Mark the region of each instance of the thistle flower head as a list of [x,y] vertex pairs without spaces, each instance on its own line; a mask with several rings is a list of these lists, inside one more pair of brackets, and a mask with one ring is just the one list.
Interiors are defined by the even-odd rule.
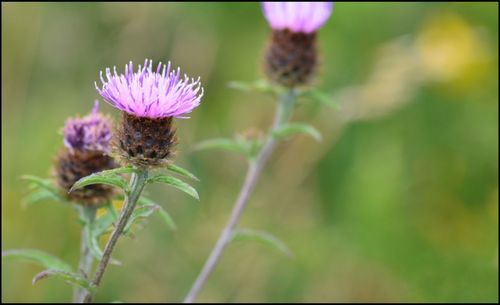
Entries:
[[110,147],[110,143],[112,136],[110,119],[98,112],[99,105],[96,99],[92,113],[81,118],[77,117],[70,118],[67,120],[63,129],[64,143],[67,148],[72,152],[79,151],[100,151],[105,153],[109,153]]
[[180,68],[171,71],[171,66],[170,62],[166,65],[159,63],[155,72],[152,67],[152,60],[145,59],[144,66],[139,65],[136,73],[133,69],[132,61],[125,66],[124,74],[118,74],[115,66],[113,74],[110,68],[106,68],[106,81],[101,70],[100,78],[103,86],[100,88],[95,84],[97,90],[102,97],[109,103],[120,110],[137,117],[152,118],[159,118],[172,117],[185,118],[185,114],[189,113],[200,104],[201,99],[203,92],[199,79],[189,79],[185,74],[183,78],[180,75]]
[[81,178],[100,171],[115,168],[116,164],[114,160],[109,154],[111,149],[112,129],[111,119],[98,112],[99,103],[96,101],[92,112],[86,116],[69,118],[66,122],[62,131],[64,138],[64,146],[59,152],[54,161],[54,174],[58,185],[62,193],[68,200],[78,204],[90,206],[100,206],[105,203],[113,196],[114,192],[113,188],[108,185],[99,184],[86,186],[70,193],[67,192],[73,185],[77,181]]
[[300,33],[311,33],[317,31],[327,20],[331,14],[333,7],[333,2],[263,2],[262,5],[264,14],[271,27],[275,30],[283,30],[287,29],[293,32]]

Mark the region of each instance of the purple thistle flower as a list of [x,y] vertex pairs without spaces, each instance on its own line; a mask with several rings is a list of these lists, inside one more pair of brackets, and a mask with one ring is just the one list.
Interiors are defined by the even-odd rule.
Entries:
[[180,76],[180,68],[172,71],[170,61],[167,66],[160,63],[155,71],[152,70],[152,60],[146,59],[142,68],[139,64],[137,72],[133,73],[133,66],[132,62],[126,65],[124,74],[118,74],[115,66],[113,74],[109,68],[106,69],[106,76],[107,80],[104,80],[102,70],[100,76],[103,88],[99,88],[96,83],[96,88],[100,95],[109,103],[120,110],[137,117],[154,118],[162,118],[169,117],[186,118],[184,115],[190,112],[199,105],[204,92],[199,80],[189,79],[185,74],[183,79]]
[[97,99],[93,108],[92,113],[82,118],[78,117],[68,118],[63,129],[64,141],[65,146],[72,152],[77,151],[101,151],[105,153],[109,153],[110,147],[110,143],[112,136],[111,127],[111,123],[109,119],[100,113],[98,112],[99,104]]
[[264,14],[271,27],[275,30],[281,30],[288,29],[293,32],[310,33],[317,31],[328,19],[333,9],[333,2],[262,2],[262,6]]

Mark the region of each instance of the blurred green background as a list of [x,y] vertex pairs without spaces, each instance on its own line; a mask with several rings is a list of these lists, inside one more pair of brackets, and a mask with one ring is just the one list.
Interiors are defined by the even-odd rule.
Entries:
[[[323,65],[315,83],[340,105],[336,110],[305,101],[297,107],[293,120],[310,122],[324,134],[321,144],[304,135],[281,144],[264,172],[241,222],[240,226],[269,231],[284,241],[295,254],[294,260],[256,242],[235,242],[228,247],[221,262],[200,295],[199,301],[298,302],[315,301],[354,302],[375,301],[498,302],[498,3],[337,3],[331,18],[319,34]],[[116,64],[120,69],[130,60],[141,64],[145,57],[163,61],[170,60],[190,76],[200,76],[206,93],[201,106],[193,112],[190,120],[177,120],[179,140],[177,163],[202,178],[196,185],[201,197],[200,203],[173,189],[155,184],[147,192],[172,214],[179,229],[171,233],[158,217],[152,217],[134,239],[122,239],[114,256],[125,263],[122,267],[110,266],[96,301],[157,302],[182,300],[194,280],[226,220],[245,174],[245,162],[241,156],[216,151],[194,152],[189,148],[206,138],[227,137],[254,127],[266,128],[272,119],[275,103],[268,95],[235,91],[226,87],[230,80],[252,81],[261,77],[261,57],[270,32],[257,3],[106,3],[70,4],[2,3],[2,250],[16,248],[38,248],[77,265],[80,228],[73,210],[59,203],[44,202],[24,210],[20,204],[28,186],[18,178],[24,173],[47,177],[55,154],[63,142],[59,131],[68,116],[88,113],[98,95],[93,85],[100,70]],[[71,300],[71,287],[53,278],[31,285],[31,279],[42,267],[6,257],[2,262],[2,302],[63,302]],[[102,102],[102,110],[118,119],[118,112]]]

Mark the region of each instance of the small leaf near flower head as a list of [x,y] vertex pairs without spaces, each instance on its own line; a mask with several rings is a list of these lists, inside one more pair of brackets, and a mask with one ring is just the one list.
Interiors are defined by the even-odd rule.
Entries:
[[[39,201],[45,199],[51,199],[61,202],[66,202],[60,195],[58,191],[56,186],[53,185],[52,180],[29,175],[24,175],[20,178],[31,182],[30,186],[33,192],[32,195],[25,199],[24,205],[28,205]],[[37,193],[44,193],[45,195],[40,194],[34,195]],[[52,198],[48,195],[50,193],[52,196]],[[47,192],[42,192],[43,189]]]
[[70,272],[72,271],[72,267],[70,265],[59,258],[42,251],[34,249],[14,249],[10,250],[2,251],[2,257],[12,256],[29,260],[38,263],[46,268],[60,270]]
[[51,192],[46,189],[38,188],[34,190],[27,196],[22,200],[22,207],[25,208],[41,201],[48,200],[57,201],[61,201],[60,197],[55,195]]
[[124,178],[119,175],[120,171],[118,170],[125,170],[120,173],[129,172],[130,168],[120,168],[115,171],[115,170],[104,171],[87,176],[80,179],[72,186],[69,192],[71,192],[75,190],[89,185],[98,184],[105,184],[118,187],[126,191],[126,182]]
[[232,139],[220,138],[215,138],[217,139],[212,139],[203,141],[199,143],[194,146],[193,150],[197,150],[216,149],[226,150],[240,153],[245,154],[247,154],[247,150],[245,146],[244,146],[239,142],[236,141]]
[[257,241],[269,246],[291,258],[294,257],[292,253],[285,243],[269,233],[264,231],[260,231],[249,229],[236,229],[233,233],[231,241],[246,240],[252,240]]
[[167,169],[171,171],[179,174],[190,178],[194,180],[199,181],[199,179],[193,174],[187,170],[181,167],[174,164],[169,163],[167,166]]
[[[115,215],[109,212],[102,216],[95,219],[93,223],[88,223],[85,228],[87,231],[86,237],[87,235],[86,243],[92,255],[98,260],[102,259],[103,252],[99,245],[99,237],[108,232],[112,227],[113,222],[116,220]],[[119,265],[123,264],[119,261],[111,258],[110,263],[115,265]]]
[[138,199],[138,205],[145,206],[157,206],[159,210],[157,210],[161,217],[169,228],[172,230],[176,230],[176,225],[173,219],[169,213],[158,204],[156,203],[152,200],[146,197],[142,196]]
[[94,290],[89,281],[81,276],[75,273],[59,270],[50,269],[41,272],[36,275],[35,276],[32,281],[33,285],[40,280],[50,277],[55,277],[59,278],[72,285],[79,286],[89,291],[93,292]]
[[128,222],[125,227],[123,231],[123,234],[127,234],[130,230],[132,225],[139,219],[143,219],[148,217],[152,215],[155,211],[159,209],[159,206],[155,205],[145,205],[138,207],[135,209],[130,217]]
[[264,79],[260,79],[252,82],[232,81],[228,83],[228,88],[244,91],[251,91],[267,93],[278,93],[281,89],[278,87],[271,84],[265,80]]
[[147,179],[147,183],[159,182],[163,183],[168,184],[182,191],[198,200],[199,200],[199,196],[197,192],[193,187],[186,183],[174,177],[161,174],[155,176],[153,176]]
[[309,89],[305,91],[303,91],[301,95],[304,97],[309,98],[323,105],[337,109],[339,108],[339,104],[335,101],[333,99],[330,94],[327,93],[317,89]]
[[322,138],[321,133],[316,129],[310,125],[301,123],[291,123],[284,125],[278,129],[272,131],[272,136],[278,139],[283,139],[295,134],[304,133],[309,135],[319,142]]
[[256,155],[262,143],[260,139],[256,138],[252,138],[248,139],[241,135],[237,134],[234,139],[220,138],[212,139],[201,142],[194,146],[194,150],[217,149],[231,151],[239,153],[245,155],[247,159],[252,160]]

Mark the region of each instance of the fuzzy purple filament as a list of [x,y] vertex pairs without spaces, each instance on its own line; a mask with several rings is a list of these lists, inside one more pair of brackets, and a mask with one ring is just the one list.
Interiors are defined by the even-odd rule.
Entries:
[[106,80],[103,78],[102,71],[100,77],[102,84],[102,88],[99,88],[96,82],[96,88],[99,93],[108,103],[122,111],[138,117],[157,118],[171,117],[186,118],[184,115],[190,112],[199,105],[204,92],[199,80],[190,79],[185,75],[181,79],[180,72],[180,68],[172,71],[170,62],[166,65],[159,64],[155,72],[152,68],[152,60],[146,59],[143,68],[139,64],[137,72],[133,73],[133,66],[132,62],[126,65],[124,74],[118,74],[115,66],[113,74],[109,68],[106,69]]
[[293,32],[311,33],[316,31],[327,21],[333,10],[333,2],[262,2],[262,6],[264,14],[271,27],[275,30],[281,30],[288,29]]
[[104,153],[109,153],[110,143],[112,136],[111,130],[112,126],[111,121],[100,113],[98,111],[99,104],[96,99],[92,113],[82,118],[78,117],[70,118],[67,120],[63,129],[64,143],[66,147],[72,151],[101,151]]

